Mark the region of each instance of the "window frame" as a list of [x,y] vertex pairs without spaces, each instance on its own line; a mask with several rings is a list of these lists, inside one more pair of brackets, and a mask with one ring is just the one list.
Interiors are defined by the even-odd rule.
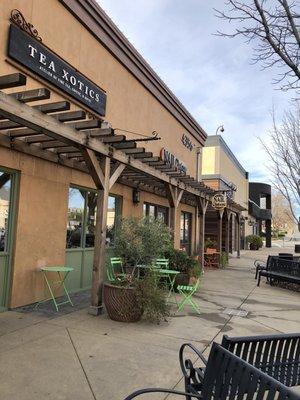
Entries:
[[[183,241],[181,238],[181,231],[180,234],[180,247],[185,249],[187,253],[187,254],[191,255],[192,245],[192,230],[193,214],[190,212],[185,211],[181,211],[180,218],[180,231],[181,229],[181,219],[183,216],[184,220],[183,227],[183,231],[184,235],[183,236]],[[188,241],[185,241],[185,234],[186,230],[188,233]],[[189,226],[187,231],[186,229],[186,221],[189,220]]]
[[[163,210],[166,212],[165,215],[165,220],[163,221],[168,227],[169,223],[169,207],[153,203],[148,202],[144,202],[143,205],[143,215],[147,217],[149,217],[149,210],[150,206],[154,207],[154,218],[157,220],[159,210]],[[144,208],[145,207],[147,208]],[[147,212],[144,212],[145,211]]]
[[[66,245],[66,250],[77,250],[94,249],[94,246],[90,247],[86,246],[87,222],[88,203],[87,202],[88,196],[88,192],[97,193],[96,189],[85,187],[85,186],[70,184],[69,186],[68,193],[69,195],[70,189],[74,189],[81,190],[85,191],[83,198],[84,202],[83,215],[82,228],[82,232],[80,240],[80,247],[67,247]],[[115,234],[116,236],[116,231],[119,224],[119,220],[122,215],[123,197],[117,194],[109,193],[109,197],[113,197],[117,199],[116,204],[115,211],[116,218],[115,223],[116,225]],[[67,216],[67,226],[68,228],[68,223],[69,201],[69,197],[68,195]],[[107,247],[112,248],[115,246],[108,246]],[[96,225],[96,220],[95,223]]]

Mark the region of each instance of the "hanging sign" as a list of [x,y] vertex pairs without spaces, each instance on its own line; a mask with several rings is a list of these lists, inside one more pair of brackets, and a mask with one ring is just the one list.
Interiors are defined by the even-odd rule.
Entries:
[[212,207],[217,210],[223,210],[227,205],[227,199],[225,195],[221,193],[218,193],[214,195],[212,199]]
[[179,160],[176,156],[166,149],[162,147],[161,152],[161,156],[162,160],[169,164],[170,166],[175,167],[181,172],[185,173],[187,172],[187,168],[183,162]]
[[30,36],[14,25],[10,26],[8,49],[8,56],[15,60],[35,73],[52,84],[68,94],[81,103],[88,107],[93,111],[101,116],[105,116],[106,102],[106,94],[102,89],[86,78],[66,62],[51,51],[39,41]]

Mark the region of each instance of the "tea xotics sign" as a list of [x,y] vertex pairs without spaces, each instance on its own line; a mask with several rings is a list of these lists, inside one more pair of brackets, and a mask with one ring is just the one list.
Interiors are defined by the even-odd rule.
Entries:
[[173,154],[168,150],[164,148],[162,148],[161,151],[161,156],[162,160],[169,164],[170,166],[175,167],[181,172],[186,173],[187,169],[186,165],[181,161]]
[[212,199],[212,207],[217,210],[223,210],[227,205],[227,199],[225,194],[221,193],[218,193],[214,195]]
[[106,102],[106,94],[102,89],[86,78],[74,68],[51,51],[39,41],[35,39],[14,25],[10,25],[8,52],[9,57],[10,57],[74,98],[101,116],[105,116]]

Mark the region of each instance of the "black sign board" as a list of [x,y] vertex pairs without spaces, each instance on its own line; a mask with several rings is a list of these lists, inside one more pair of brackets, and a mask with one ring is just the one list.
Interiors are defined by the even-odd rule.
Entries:
[[105,92],[77,71],[66,62],[52,52],[41,43],[24,32],[14,25],[10,25],[8,52],[9,57],[17,61],[57,87],[67,93],[80,102],[101,116],[105,116],[106,100],[106,96]]

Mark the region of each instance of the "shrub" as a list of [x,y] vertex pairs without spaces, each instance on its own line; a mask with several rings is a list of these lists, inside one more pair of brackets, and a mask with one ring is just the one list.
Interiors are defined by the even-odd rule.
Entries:
[[261,237],[257,235],[248,235],[246,239],[247,241],[247,243],[252,244],[258,247],[259,248],[261,248],[263,245],[263,241]]
[[194,258],[189,256],[185,251],[172,248],[170,249],[164,254],[165,258],[169,259],[169,263],[170,269],[172,269],[191,276],[198,277],[201,275],[201,268],[200,264],[198,260]]
[[205,241],[204,248],[205,246],[205,250],[206,252],[207,248],[216,248],[217,246],[217,242],[209,238],[208,237]]
[[150,264],[155,259],[163,256],[165,252],[172,248],[172,242],[169,228],[161,221],[146,217],[144,218],[130,218],[122,219],[117,234],[115,248],[115,254],[123,259],[125,265]]

